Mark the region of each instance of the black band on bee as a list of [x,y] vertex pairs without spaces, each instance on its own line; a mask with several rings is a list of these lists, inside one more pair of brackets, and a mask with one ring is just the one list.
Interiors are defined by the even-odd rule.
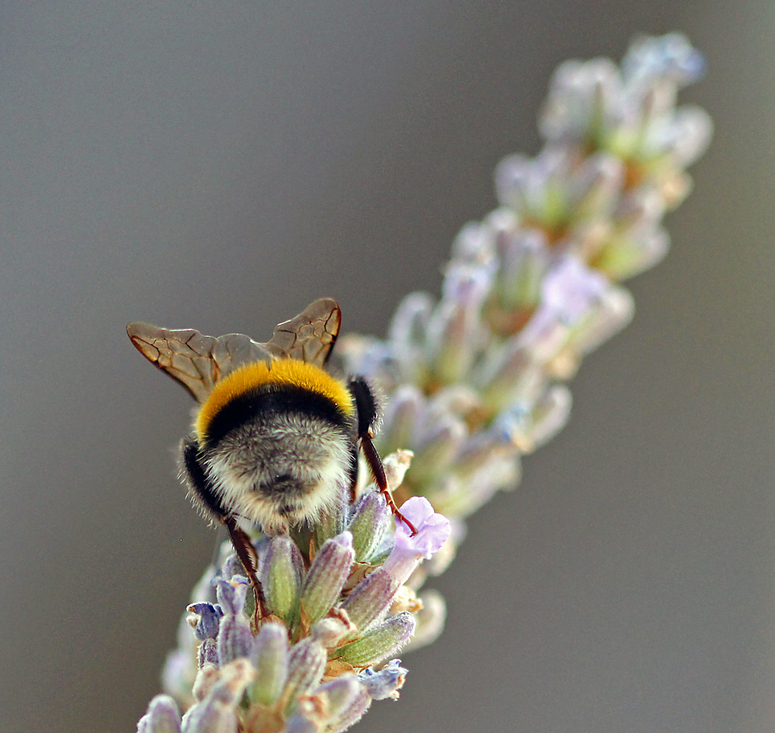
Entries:
[[379,404],[374,389],[365,378],[358,376],[350,379],[348,383],[348,387],[355,401],[357,416],[357,435],[361,436],[374,429],[379,418]]
[[191,491],[195,493],[204,508],[208,510],[220,520],[224,519],[228,514],[223,508],[217,498],[212,486],[205,473],[199,460],[199,444],[194,436],[188,436],[181,441],[182,470]]
[[281,414],[294,414],[299,413],[323,420],[347,431],[352,420],[346,416],[332,400],[325,396],[300,387],[272,384],[256,389],[233,398],[217,412],[207,427],[203,442],[203,447],[213,447],[232,430],[258,417]]

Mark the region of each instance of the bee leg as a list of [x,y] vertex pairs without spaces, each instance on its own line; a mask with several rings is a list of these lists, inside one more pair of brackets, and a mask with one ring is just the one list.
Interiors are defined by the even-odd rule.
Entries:
[[411,531],[413,536],[417,534],[417,530],[411,522],[400,512],[389,490],[382,462],[376,449],[373,444],[373,427],[379,420],[379,407],[374,391],[368,381],[362,377],[354,377],[349,381],[348,386],[355,402],[357,415],[357,434],[361,448],[378,486],[393,514],[401,520]]
[[252,586],[255,602],[254,626],[257,626],[259,621],[268,615],[264,596],[261,584],[257,576],[257,570],[258,558],[252,542],[249,537],[237,524],[233,516],[225,516],[222,520],[228,531],[236,553]]
[[413,536],[417,534],[417,530],[413,524],[403,515],[397,506],[390,492],[382,463],[377,451],[373,444],[373,435],[368,431],[360,436],[361,448],[373,474],[379,490],[383,495],[389,507],[394,515],[399,519],[410,529]]
[[225,525],[229,533],[232,544],[251,584],[255,600],[254,626],[268,614],[260,581],[257,576],[257,558],[254,546],[246,533],[236,525],[236,520],[223,509],[199,460],[199,447],[195,438],[191,436],[183,440],[181,446],[181,473],[187,484],[192,495],[204,512]]
[[358,447],[354,444],[351,450],[350,490],[350,503],[354,504],[358,497],[357,493],[358,483]]

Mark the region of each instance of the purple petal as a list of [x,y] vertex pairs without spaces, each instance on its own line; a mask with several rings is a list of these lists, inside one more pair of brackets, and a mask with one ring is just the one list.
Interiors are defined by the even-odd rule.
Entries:
[[425,497],[412,497],[402,505],[401,512],[414,526],[417,530],[417,535],[412,535],[410,529],[396,517],[396,530],[394,540],[396,549],[403,552],[416,554],[429,559],[446,541],[450,533],[449,522],[443,515],[434,512],[432,505]]
[[546,276],[542,288],[543,303],[563,322],[573,324],[588,313],[593,304],[601,297],[608,284],[605,277],[585,266],[577,257],[569,255],[561,260]]

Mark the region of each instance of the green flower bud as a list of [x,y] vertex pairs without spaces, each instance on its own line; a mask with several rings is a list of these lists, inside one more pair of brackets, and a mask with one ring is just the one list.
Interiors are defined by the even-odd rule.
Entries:
[[417,292],[407,296],[401,301],[391,323],[389,338],[395,345],[393,352],[398,362],[403,382],[422,384],[426,381],[428,368],[424,347],[430,316],[433,310],[433,299],[427,293]]
[[[246,579],[236,576],[235,581],[229,582],[222,579],[217,579],[217,597],[224,614],[220,621],[216,641],[219,666],[223,666],[239,658],[247,657],[250,653],[253,641],[248,618],[244,611],[245,598],[249,586]],[[235,582],[237,577],[243,582]]]
[[466,264],[457,264],[449,268],[445,277],[443,298],[436,308],[428,325],[428,352],[432,369],[437,379],[444,384],[455,383],[464,379],[470,370],[483,329],[481,322],[481,306],[492,284],[492,267]]
[[350,569],[355,557],[352,542],[352,534],[346,531],[325,543],[316,555],[305,582],[301,599],[302,610],[307,622],[311,625],[326,615],[339,597],[343,586],[349,575]]
[[405,644],[412,635],[415,625],[415,620],[409,612],[403,612],[389,618],[385,622],[363,634],[360,638],[342,647],[339,657],[344,661],[356,667],[364,668],[375,664],[393,654]]
[[319,548],[328,540],[340,534],[346,529],[347,517],[346,507],[348,507],[350,502],[350,490],[349,486],[340,486],[339,499],[323,513],[319,520],[315,525],[314,532],[317,545]]
[[[497,305],[508,312],[529,311],[537,305],[540,297],[540,284],[548,266],[549,252],[545,234],[538,229],[517,229],[512,232],[499,232],[498,247],[501,259],[501,266],[495,277],[495,292],[497,296]],[[493,324],[497,332],[507,334],[515,332],[514,324],[509,329],[505,316],[500,315],[497,322]]]
[[353,517],[348,528],[352,535],[355,558],[358,562],[368,562],[374,551],[380,544],[390,522],[391,513],[386,504],[385,498],[378,492],[370,492],[363,495],[359,500],[354,509]]
[[288,662],[288,674],[286,684],[282,696],[286,710],[290,710],[298,697],[305,694],[320,682],[327,662],[327,653],[324,647],[316,640],[305,638],[292,647]]
[[254,647],[251,660],[256,670],[256,675],[252,685],[250,697],[253,702],[268,707],[274,705],[278,700],[286,682],[288,671],[287,667],[289,654],[287,630],[281,624],[274,622],[263,623],[259,633],[255,639]]
[[299,598],[303,572],[303,560],[299,550],[288,535],[279,535],[271,540],[263,564],[261,581],[265,599],[269,612],[289,623],[295,619],[298,613]]
[[361,633],[380,616],[388,610],[395,592],[394,582],[392,576],[382,568],[378,568],[361,581],[353,590],[342,605],[342,609],[346,611],[350,620]]

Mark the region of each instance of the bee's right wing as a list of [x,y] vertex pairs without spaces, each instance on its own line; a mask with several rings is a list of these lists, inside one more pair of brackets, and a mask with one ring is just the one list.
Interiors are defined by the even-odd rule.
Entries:
[[197,402],[204,403],[218,381],[243,364],[261,361],[271,361],[272,355],[266,347],[241,334],[228,334],[217,338],[205,335],[193,329],[170,330],[139,322],[127,325],[127,332],[132,343],[148,360],[182,385]]
[[341,311],[335,300],[328,298],[321,298],[310,304],[301,314],[276,326],[272,338],[265,346],[276,358],[292,358],[323,367],[336,341],[341,323]]

